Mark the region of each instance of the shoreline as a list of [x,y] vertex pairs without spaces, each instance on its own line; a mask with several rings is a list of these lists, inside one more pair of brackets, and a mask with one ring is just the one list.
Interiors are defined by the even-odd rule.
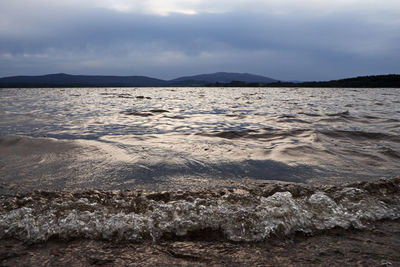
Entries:
[[300,233],[285,237],[274,237],[264,242],[230,242],[218,240],[212,241],[185,241],[173,240],[157,242],[131,243],[79,239],[70,241],[54,240],[36,244],[30,244],[10,239],[3,240],[0,244],[0,262],[2,266],[91,266],[95,265],[108,266],[151,266],[160,265],[205,266],[215,265],[222,266],[248,266],[252,265],[275,266],[356,266],[398,266],[400,262],[400,219],[376,221],[368,225],[366,229],[341,229],[337,228],[316,233],[310,236]]
[[351,228],[362,229],[369,223],[386,219],[400,219],[400,177],[390,179],[382,179],[371,182],[360,182],[339,186],[311,186],[288,183],[272,183],[224,188],[216,190],[204,189],[192,191],[175,191],[149,192],[141,190],[35,191],[28,193],[9,195],[0,195],[0,239],[14,238],[28,242],[39,243],[56,238],[70,240],[80,238],[97,240],[140,242],[150,240],[157,241],[172,237],[186,238],[199,237],[203,240],[209,234],[222,237],[221,239],[238,242],[254,242],[266,240],[274,236],[289,236],[297,232],[308,234],[338,227],[345,229]]
[[290,183],[265,183],[242,185],[236,184],[233,188],[203,189],[192,191],[175,191],[153,192],[138,190],[35,191],[0,196],[0,266],[172,266],[334,266],[400,266],[400,208],[399,204],[400,176],[390,179],[382,179],[370,182],[360,182],[341,185],[312,186]]

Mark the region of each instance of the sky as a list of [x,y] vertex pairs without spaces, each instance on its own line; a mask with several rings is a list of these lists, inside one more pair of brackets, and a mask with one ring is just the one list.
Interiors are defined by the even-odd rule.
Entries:
[[328,80],[365,75],[400,73],[400,0],[177,0],[0,0],[0,77],[19,75],[37,75],[53,73],[61,73],[95,75],[142,75],[164,79],[172,79],[182,76],[223,71],[259,74],[276,79],[304,81],[311,80]]

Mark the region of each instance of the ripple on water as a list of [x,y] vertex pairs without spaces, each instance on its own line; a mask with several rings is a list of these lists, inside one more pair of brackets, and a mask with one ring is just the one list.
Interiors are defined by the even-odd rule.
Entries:
[[[345,181],[351,178],[368,179],[372,177],[391,176],[400,172],[399,166],[400,136],[398,120],[400,89],[338,89],[304,88],[300,89],[284,88],[89,88],[38,89],[4,89],[0,91],[1,104],[0,115],[0,136],[28,136],[36,138],[51,138],[79,143],[83,140],[91,141],[91,145],[98,148],[98,154],[106,145],[124,154],[124,160],[113,166],[114,161],[108,162],[110,148],[101,159],[94,154],[79,152],[88,155],[84,161],[72,154],[62,163],[61,156],[56,153],[37,150],[29,163],[21,147],[16,145],[0,159],[2,179],[15,177],[17,168],[22,179],[39,170],[48,171],[40,174],[44,181],[51,180],[50,175],[62,176],[64,174],[49,170],[58,168],[72,176],[74,167],[79,177],[86,175],[101,180],[107,175],[117,183],[132,179],[139,174],[148,175],[148,182],[161,183],[153,177],[175,175],[181,171],[193,175],[205,175],[198,168],[205,165],[210,171],[207,175],[222,177],[254,178],[263,176],[269,179],[274,171],[269,164],[249,164],[247,174],[239,165],[245,162],[279,162],[286,166],[308,166],[299,175],[303,178],[310,173],[305,170],[313,169],[313,180],[319,175],[321,180],[331,177]],[[46,169],[36,161],[41,158],[52,159],[56,164]],[[137,166],[142,166],[149,171],[144,172]],[[123,176],[121,180],[116,179],[118,175]]]

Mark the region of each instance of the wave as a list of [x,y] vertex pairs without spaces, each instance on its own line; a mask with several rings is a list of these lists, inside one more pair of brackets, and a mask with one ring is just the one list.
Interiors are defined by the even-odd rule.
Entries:
[[363,228],[367,222],[385,219],[395,219],[400,217],[400,177],[390,179],[384,179],[373,182],[362,182],[341,186],[333,186],[313,187],[295,184],[262,184],[248,188],[194,191],[190,192],[175,191],[151,193],[138,190],[112,191],[54,192],[36,191],[31,194],[2,196],[0,200],[0,239],[13,238],[31,242],[40,242],[55,238],[70,239],[79,238],[126,241],[157,240],[172,238],[191,238],[195,236],[206,239],[211,235],[233,241],[264,241],[272,235],[288,235],[298,232],[311,233],[336,227],[347,228]]
[[376,132],[359,131],[337,130],[323,130],[318,132],[320,132],[320,133],[330,137],[338,138],[339,139],[344,138],[360,140],[380,140],[396,142],[400,142],[400,138],[399,136],[386,133]]
[[312,131],[307,129],[299,129],[287,130],[273,129],[265,128],[262,133],[260,130],[247,129],[241,130],[237,130],[219,131],[215,133],[200,133],[196,135],[200,135],[210,137],[216,137],[228,139],[237,139],[241,138],[246,139],[283,139],[289,137],[293,137],[302,135],[304,133],[308,133],[308,132],[312,133]]
[[388,133],[374,132],[351,130],[347,130],[331,129],[327,130],[323,129],[301,128],[296,128],[288,130],[286,129],[272,129],[266,128],[264,129],[256,130],[252,129],[232,130],[207,133],[200,133],[196,134],[209,137],[216,137],[228,139],[240,139],[238,138],[247,139],[283,139],[289,137],[300,137],[309,136],[315,134],[321,134],[328,137],[338,139],[349,139],[357,141],[369,140],[376,141],[389,141],[399,143],[400,141],[400,137],[396,135]]

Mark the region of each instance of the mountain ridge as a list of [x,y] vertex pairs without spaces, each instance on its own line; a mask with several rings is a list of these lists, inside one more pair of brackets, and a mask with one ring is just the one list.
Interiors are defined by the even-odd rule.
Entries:
[[361,76],[336,80],[324,81],[295,82],[284,82],[280,81],[266,84],[262,83],[247,83],[238,81],[234,81],[229,83],[215,83],[207,85],[209,87],[273,87],[310,88],[377,88],[400,88],[400,75],[396,74],[388,74],[386,75],[379,75]]
[[30,86],[35,87],[51,87],[86,86],[123,86],[163,86],[165,82],[164,80],[142,76],[118,76],[96,75],[73,75],[62,73],[58,73],[56,74],[50,74],[35,76],[15,76],[0,78],[0,87],[5,84],[12,85],[16,85],[14,87]]
[[376,88],[381,87],[400,88],[400,75],[396,74],[361,76],[350,78],[327,81],[291,82],[287,81],[279,81],[265,76],[242,73],[216,72],[216,73],[180,77],[170,80],[165,80],[142,76],[118,76],[96,75],[73,75],[62,73],[51,74],[36,76],[15,76],[0,78],[0,88],[30,88],[73,87],[205,87],[271,87],[326,87],[349,88]]
[[269,82],[277,82],[277,80],[263,76],[244,73],[238,73],[219,72],[215,73],[181,77],[170,80],[165,80],[144,76],[122,76],[100,75],[74,75],[62,73],[50,74],[34,76],[13,76],[0,78],[0,87],[83,87],[87,86],[100,87],[115,86],[128,87],[141,87],[174,86],[204,86],[211,83],[218,82],[223,82],[225,83],[234,81],[249,82],[258,82],[262,83]]
[[170,82],[177,82],[189,80],[198,81],[217,82],[221,82],[228,83],[233,81],[250,82],[257,82],[266,83],[277,82],[278,80],[263,76],[246,73],[241,73],[219,72],[215,72],[217,73],[206,74],[202,74],[190,76],[186,76],[170,80]]

